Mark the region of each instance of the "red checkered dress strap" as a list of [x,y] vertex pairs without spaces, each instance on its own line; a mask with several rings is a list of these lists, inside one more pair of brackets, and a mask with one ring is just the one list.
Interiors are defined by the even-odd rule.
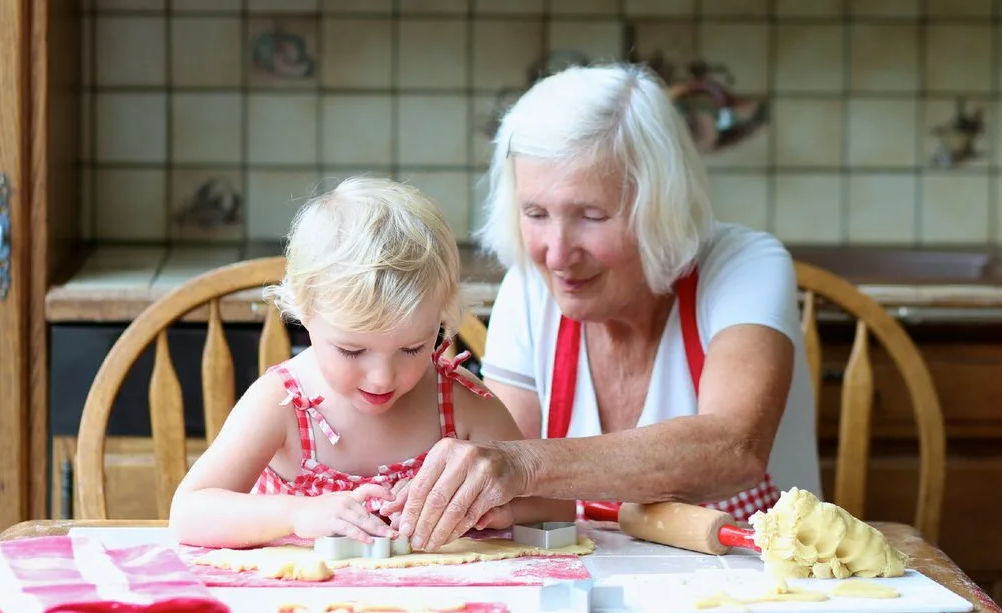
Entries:
[[701,506],[726,512],[730,514],[738,521],[745,521],[758,510],[767,511],[779,500],[780,492],[771,479],[768,472],[759,484],[728,499],[713,503],[706,503]]
[[304,394],[298,379],[283,363],[270,368],[268,372],[273,371],[281,377],[284,386],[288,393],[286,398],[279,404],[286,406],[291,404],[296,410],[301,444],[304,458],[316,460],[316,444],[310,420],[315,421],[332,445],[336,445],[340,439],[340,435],[333,429],[327,421],[315,408],[325,399],[319,395],[309,397]]
[[491,392],[485,388],[471,381],[466,377],[456,372],[456,368],[462,363],[471,357],[470,351],[464,351],[451,360],[444,357],[444,353],[451,345],[451,341],[446,338],[435,351],[432,358],[438,373],[438,396],[442,433],[442,437],[455,437],[454,408],[452,390],[452,382],[456,381],[481,397],[488,398],[492,396]]

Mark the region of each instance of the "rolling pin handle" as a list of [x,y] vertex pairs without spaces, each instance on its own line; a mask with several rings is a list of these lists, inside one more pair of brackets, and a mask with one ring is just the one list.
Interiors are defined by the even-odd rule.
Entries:
[[726,524],[719,527],[718,536],[720,543],[728,547],[739,547],[751,549],[757,551],[762,551],[755,543],[753,537],[755,533],[751,530],[740,528],[733,525]]

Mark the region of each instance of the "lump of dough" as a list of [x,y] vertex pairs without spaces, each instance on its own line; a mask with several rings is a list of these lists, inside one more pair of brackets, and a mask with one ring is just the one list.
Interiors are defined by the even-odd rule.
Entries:
[[761,548],[766,570],[777,578],[807,578],[890,577],[901,576],[908,561],[907,556],[890,545],[882,533],[835,505],[821,501],[810,492],[794,487],[780,495],[779,501],[765,513],[758,511],[748,519],[754,529],[754,542]]

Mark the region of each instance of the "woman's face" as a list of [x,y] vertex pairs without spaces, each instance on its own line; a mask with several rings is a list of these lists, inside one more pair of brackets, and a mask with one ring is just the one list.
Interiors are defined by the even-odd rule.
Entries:
[[517,204],[520,208],[520,226],[522,239],[529,255],[540,271],[564,315],[582,321],[600,321],[610,319],[629,309],[631,302],[648,292],[636,241],[628,225],[628,211],[623,209],[624,185],[623,173],[600,171],[588,168],[573,170],[554,162],[528,158],[516,158],[514,162]]

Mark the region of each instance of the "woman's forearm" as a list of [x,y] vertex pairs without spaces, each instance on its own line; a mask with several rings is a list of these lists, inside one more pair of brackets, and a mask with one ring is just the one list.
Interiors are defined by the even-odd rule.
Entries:
[[703,415],[676,418],[652,425],[598,436],[552,440],[524,440],[507,443],[518,447],[513,452],[527,456],[529,483],[525,495],[567,499],[628,501],[645,503],[669,500],[683,500],[696,503],[718,500],[757,484],[764,474],[768,453],[759,443],[737,437],[732,424],[717,416]]
[[172,505],[169,525],[180,543],[196,546],[238,548],[259,545],[293,533],[293,517],[301,498],[289,495],[254,495],[213,488],[177,493]]

